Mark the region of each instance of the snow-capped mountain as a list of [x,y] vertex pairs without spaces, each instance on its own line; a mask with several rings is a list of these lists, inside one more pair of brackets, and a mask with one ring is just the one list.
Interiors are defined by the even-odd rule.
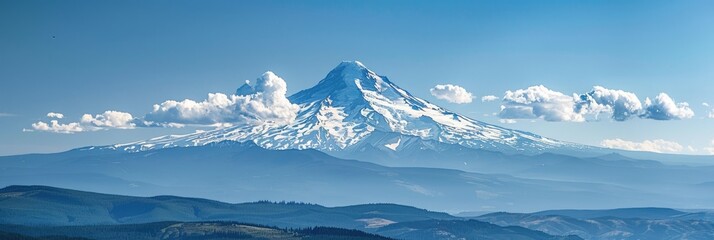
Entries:
[[[478,121],[450,111],[414,96],[390,81],[387,77],[378,75],[356,60],[341,63],[314,87],[299,92],[289,97],[291,102],[300,106],[297,118],[292,123],[285,125],[266,123],[255,125],[242,125],[184,135],[171,135],[125,144],[118,144],[109,147],[127,151],[139,151],[157,148],[197,146],[228,140],[243,142],[252,141],[262,147],[269,149],[316,149],[327,152],[341,152],[362,149],[367,146],[387,151],[397,151],[415,147],[424,148],[435,147],[433,143],[441,143],[471,148],[507,152],[539,153],[549,150],[566,148],[571,149],[580,148],[584,146],[559,141],[530,133],[504,128]],[[250,85],[246,84],[237,90],[237,95],[250,91]]]

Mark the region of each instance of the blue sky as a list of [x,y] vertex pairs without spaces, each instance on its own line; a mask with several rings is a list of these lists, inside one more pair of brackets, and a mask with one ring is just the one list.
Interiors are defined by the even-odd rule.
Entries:
[[[193,132],[193,128],[140,128],[125,130],[116,129],[65,134],[36,131],[26,132],[37,121],[48,121],[47,112],[61,112],[68,121],[76,121],[85,113],[98,114],[110,109],[142,116],[152,110],[152,105],[171,99],[205,99],[207,93],[218,92],[231,93],[247,79],[255,79],[269,69],[287,81],[288,94],[313,86],[342,60],[358,60],[417,96],[480,120],[564,140],[599,146],[605,139],[620,139],[636,142],[660,139],[681,144],[680,153],[706,154],[708,147],[714,147],[714,119],[707,117],[714,103],[714,1],[451,1],[447,4],[439,1],[36,1],[0,1],[0,155],[61,151],[76,147],[134,141],[165,134]],[[489,114],[499,112],[502,101],[480,102],[481,96],[492,95],[502,98],[507,90],[523,89],[539,84],[567,95],[587,93],[596,85],[634,93],[643,101],[664,91],[678,102],[687,102],[695,115],[690,118],[664,121],[638,118],[620,122],[605,118],[598,121],[572,122],[519,119],[514,123],[501,123],[502,119]],[[463,87],[477,97],[472,103],[454,104],[433,97],[428,90],[438,84],[455,84]]]

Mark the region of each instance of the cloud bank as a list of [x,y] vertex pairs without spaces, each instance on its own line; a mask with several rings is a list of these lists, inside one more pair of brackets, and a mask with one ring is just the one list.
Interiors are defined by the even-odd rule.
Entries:
[[642,142],[638,142],[628,141],[621,139],[617,138],[615,139],[606,139],[601,142],[601,146],[609,148],[620,149],[634,151],[644,151],[662,153],[674,153],[681,152],[684,148],[682,145],[676,142],[661,139],[651,140],[646,140]]
[[98,128],[109,128],[128,129],[132,129],[136,127],[140,120],[133,117],[130,113],[115,111],[106,111],[103,113],[92,116],[91,114],[84,114],[80,121],[81,124]]
[[598,115],[601,113],[608,113],[612,114],[611,118],[617,121],[624,121],[632,117],[637,116],[641,113],[643,108],[641,103],[637,96],[633,93],[620,90],[607,89],[600,86],[595,86],[590,92],[580,95],[577,104],[578,112],[585,114],[591,114]]
[[694,113],[687,102],[676,103],[667,93],[661,93],[652,100],[647,98],[643,104],[634,93],[621,90],[609,89],[599,86],[594,86],[592,90],[586,93],[568,95],[549,89],[543,85],[539,85],[513,91],[507,91],[502,101],[501,109],[498,116],[503,119],[532,119],[541,118],[547,121],[559,121],[580,122],[601,119],[603,114],[615,121],[624,121],[634,118],[661,120],[675,120],[692,118]]
[[[61,124],[56,120],[50,120],[49,123],[44,122],[40,121],[32,124],[32,128],[38,131],[42,131],[58,133],[67,133],[67,134],[71,133],[87,131],[80,124],[76,122],[65,124]],[[31,131],[33,130],[23,129],[23,131]]]
[[143,125],[140,120],[135,118],[130,113],[115,111],[105,111],[104,113],[95,115],[88,114],[84,114],[78,122],[63,123],[59,123],[58,119],[64,118],[64,114],[60,113],[51,112],[47,114],[47,118],[57,118],[51,120],[48,122],[39,121],[32,124],[32,129],[24,129],[24,131],[41,131],[57,133],[64,133],[68,134],[80,132],[94,131],[112,128],[123,129],[132,129],[139,125]]
[[40,121],[32,124],[32,129],[25,129],[25,131],[41,131],[59,133],[71,133],[102,130],[107,129],[132,129],[138,127],[181,127],[187,124],[202,126],[230,126],[234,124],[256,124],[267,123],[286,124],[292,122],[296,117],[299,106],[291,103],[287,98],[287,85],[284,80],[271,72],[266,72],[256,80],[255,86],[250,86],[248,81],[233,95],[228,95],[221,93],[209,93],[207,99],[199,101],[187,99],[181,101],[169,100],[154,105],[152,111],[140,118],[132,116],[130,113],[117,111],[106,111],[100,114],[84,114],[78,122],[61,123],[56,119],[64,119],[63,113],[49,112],[47,118],[55,118],[47,122]]
[[442,85],[440,84],[430,89],[430,94],[438,99],[445,100],[449,102],[458,104],[471,103],[474,96],[464,88],[460,86],[456,85],[448,84]]
[[242,95],[228,95],[221,93],[214,93],[208,94],[208,98],[199,102],[188,99],[181,101],[170,100],[153,106],[153,110],[143,118],[147,121],[158,124],[193,124],[206,125],[226,123],[248,123],[271,122],[282,124],[292,122],[296,117],[299,107],[288,100],[286,95],[287,91],[287,86],[285,81],[271,72],[265,72],[257,81],[253,89],[241,87],[238,92]]
[[694,115],[694,111],[690,108],[688,103],[684,102],[680,103],[676,103],[671,97],[664,93],[660,93],[653,101],[648,98],[645,101],[645,106],[646,110],[642,117],[658,120],[683,119],[692,118]]
[[579,113],[575,112],[575,102],[572,97],[549,89],[541,85],[537,86],[532,86],[526,89],[520,89],[513,91],[507,91],[503,97],[501,109],[498,115],[504,119],[529,119],[542,118],[548,121],[572,121],[577,122],[584,121],[583,116]]

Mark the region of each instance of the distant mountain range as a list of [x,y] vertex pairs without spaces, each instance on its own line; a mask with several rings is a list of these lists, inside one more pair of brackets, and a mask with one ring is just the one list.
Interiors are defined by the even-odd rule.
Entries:
[[[557,155],[545,155],[541,158],[524,158],[482,159],[480,164],[510,167],[524,175],[531,175],[540,177],[516,177],[504,174],[487,174],[432,168],[387,167],[371,163],[336,158],[315,150],[268,150],[249,142],[224,141],[197,147],[168,148],[135,152],[108,150],[74,150],[62,153],[0,157],[0,185],[47,185],[92,191],[145,196],[164,194],[202,197],[233,202],[268,200],[291,200],[332,205],[351,205],[364,203],[385,202],[409,205],[430,209],[454,212],[478,210],[534,211],[559,208],[612,208],[632,206],[667,206],[687,208],[706,208],[711,206],[712,191],[704,191],[709,187],[695,184],[711,179],[710,168],[676,167],[654,163],[625,160],[586,159]],[[657,191],[669,187],[663,184],[678,184],[676,191]]]
[[714,214],[707,212],[683,212],[671,209],[653,208],[637,208],[635,209],[596,210],[569,210],[547,211],[528,214],[508,213],[494,213],[476,217],[475,219],[492,223],[503,226],[521,226],[551,234],[560,235],[574,234],[586,239],[606,239],[610,240],[621,239],[714,239]]
[[[303,228],[323,226],[362,230],[399,239],[451,239],[437,236],[446,233],[460,238],[477,239],[580,239],[576,237],[558,237],[520,227],[503,227],[474,220],[466,221],[450,215],[406,206],[391,204],[372,204],[341,207],[325,207],[313,204],[260,202],[232,204],[202,199],[161,196],[146,198],[101,194],[41,186],[11,186],[0,190],[0,231],[37,235],[62,235],[100,239],[114,239],[123,232],[135,232],[140,228],[146,234],[154,234],[159,236],[144,239],[174,239],[165,233],[173,231],[188,232],[193,228],[222,227],[224,231],[238,228],[228,223],[220,224],[220,221],[233,221],[285,228]],[[274,235],[283,234],[279,239],[302,239],[290,235],[284,231],[265,229],[260,232],[270,232]],[[199,222],[201,224],[189,223],[185,224],[173,223],[145,224],[168,221]],[[54,227],[19,227],[13,225],[40,226],[56,226]],[[109,227],[114,224],[139,224],[137,225],[118,225],[126,227]],[[374,237],[345,238],[348,239],[378,239]],[[343,239],[326,237],[321,239]],[[96,227],[105,231],[95,231]],[[452,229],[459,232],[449,233]],[[204,229],[201,235],[207,235]],[[213,239],[208,237],[195,239]],[[451,220],[459,220],[458,224]],[[239,226],[251,226],[243,224]]]
[[[178,236],[188,237],[191,233],[197,239],[214,239],[219,233],[250,234],[254,236],[274,236],[263,239],[377,239],[377,237],[346,230],[351,229],[398,239],[625,239],[711,239],[714,235],[714,214],[707,212],[682,211],[664,208],[640,208],[601,210],[554,210],[525,214],[498,212],[470,218],[462,218],[443,213],[394,204],[368,204],[340,207],[328,207],[305,203],[286,202],[280,203],[268,201],[234,204],[203,199],[168,196],[144,197],[134,197],[86,192],[42,186],[10,186],[0,190],[0,235],[5,232],[35,236],[60,235],[98,239],[115,239],[122,235],[124,239],[174,239]],[[323,226],[327,228],[303,232],[286,229],[310,229],[316,226]],[[334,233],[333,237],[304,238],[308,236],[319,237],[319,233]],[[339,237],[362,236],[357,238],[337,238]]]
[[237,239],[246,240],[391,240],[389,238],[356,230],[326,227],[319,227],[300,229],[283,229],[274,227],[234,222],[155,222],[140,224],[69,226],[34,226],[0,225],[0,239],[9,240],[111,240],[121,239],[142,240],[231,240]]

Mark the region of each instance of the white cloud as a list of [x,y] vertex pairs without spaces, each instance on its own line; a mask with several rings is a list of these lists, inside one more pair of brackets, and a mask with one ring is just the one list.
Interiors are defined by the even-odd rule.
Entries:
[[537,86],[532,86],[526,89],[520,89],[513,91],[507,91],[503,99],[499,116],[504,119],[529,119],[542,118],[547,121],[569,121],[580,122],[585,120],[582,114],[575,112],[575,102],[573,97],[549,89],[542,85]]
[[473,94],[467,91],[467,90],[460,86],[450,84],[440,85],[442,84],[434,86],[436,87],[430,89],[431,95],[439,99],[445,100],[452,103],[462,104],[467,103],[471,103],[473,98]]
[[0,112],[0,117],[9,117],[16,116],[15,114],[7,113]]
[[64,115],[62,113],[48,112],[46,116],[50,118],[56,118],[60,119],[64,118]]
[[637,96],[633,93],[620,90],[607,89],[600,86],[595,86],[592,91],[585,94],[580,95],[577,107],[582,109],[576,110],[577,111],[592,114],[596,116],[603,112],[611,114],[611,118],[617,121],[624,121],[634,116],[638,116],[642,110],[642,105]]
[[704,102],[703,101],[702,106],[706,107],[710,107],[710,104],[706,103],[708,102]]
[[[182,101],[169,100],[153,106],[153,110],[142,118],[137,118],[126,112],[110,111],[95,115],[84,114],[79,121],[64,124],[54,120],[47,122],[39,122],[32,124],[33,129],[24,129],[24,131],[43,131],[61,133],[70,133],[108,129],[132,129],[138,127],[182,127],[188,124],[207,126],[218,128],[230,127],[236,124],[256,124],[266,122],[272,122],[282,124],[288,123],[294,120],[299,109],[298,105],[290,103],[286,96],[287,92],[287,85],[285,81],[271,72],[266,72],[256,81],[255,86],[250,86],[248,81],[237,91],[236,95],[228,95],[221,93],[209,93],[207,99],[200,101],[186,99]],[[61,119],[65,116],[60,113],[50,112],[46,117]]]
[[643,106],[636,94],[621,90],[609,89],[599,86],[594,86],[590,92],[583,94],[570,96],[547,88],[540,85],[513,91],[507,91],[503,99],[499,116],[504,119],[534,119],[541,118],[547,121],[561,121],[582,122],[588,120],[598,120],[603,113],[615,121],[624,121],[635,117],[662,120],[673,120],[692,118],[694,113],[686,102],[676,103],[666,93],[660,93],[653,101],[648,98]]
[[146,115],[144,119],[155,124],[194,124],[207,125],[229,123],[255,123],[269,121],[284,124],[294,120],[299,109],[298,105],[290,103],[286,96],[287,86],[285,81],[271,72],[265,72],[256,82],[253,93],[241,95],[228,95],[221,93],[211,93],[206,100],[198,102],[188,99],[181,101],[170,100],[153,106],[153,111]]
[[[129,129],[136,127],[138,120],[128,113],[115,111],[106,111],[103,113],[92,116],[91,114],[84,114],[79,122],[61,123],[57,120],[54,119],[49,121],[49,123],[41,121],[32,124],[32,129],[23,129],[23,131],[41,131],[57,133],[72,133],[90,131],[94,131],[112,128]],[[63,114],[51,112],[47,114],[47,118],[63,118]]]
[[642,117],[651,119],[660,120],[685,119],[692,118],[694,115],[694,113],[687,102],[676,103],[670,96],[665,93],[660,93],[653,101],[648,98],[645,101],[645,111]]
[[144,117],[149,121],[160,123],[204,124],[208,125],[225,121],[235,121],[232,119],[225,118],[233,115],[237,99],[231,97],[221,93],[209,93],[207,99],[200,102],[188,99],[181,101],[169,100],[153,106],[153,111]]
[[[44,131],[58,133],[72,133],[86,131],[80,124],[76,122],[65,124],[61,124],[56,120],[50,120],[49,124],[41,121],[31,124],[33,129],[39,131]],[[28,131],[26,128],[24,131]],[[31,131],[33,130],[28,130]]]
[[81,119],[80,124],[87,125],[102,128],[109,128],[130,129],[135,128],[137,120],[130,114],[125,112],[111,111],[106,111],[103,113],[92,116],[91,114],[84,114]]
[[482,102],[490,102],[495,101],[499,99],[497,96],[491,95],[486,95],[488,96],[483,96],[481,99]]
[[606,139],[601,142],[601,146],[609,148],[621,149],[625,150],[638,151],[644,151],[662,153],[674,153],[681,152],[684,148],[682,145],[676,142],[661,139],[651,140],[646,140],[642,142],[638,142],[628,141],[617,138],[615,139]]

